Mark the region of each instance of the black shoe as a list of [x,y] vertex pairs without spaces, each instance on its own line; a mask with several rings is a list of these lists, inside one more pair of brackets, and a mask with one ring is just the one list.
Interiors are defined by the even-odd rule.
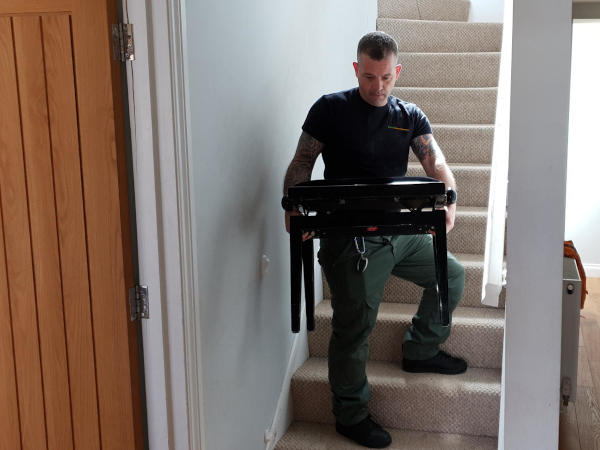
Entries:
[[340,434],[366,447],[375,448],[384,448],[390,445],[392,440],[390,434],[382,428],[369,417],[368,415],[367,417],[357,424],[350,426],[346,426],[336,423],[336,431]]
[[460,358],[454,357],[443,351],[439,351],[434,357],[424,360],[412,360],[403,358],[403,370],[408,372],[417,373],[429,373],[452,374],[459,374],[464,373],[467,369],[467,362]]

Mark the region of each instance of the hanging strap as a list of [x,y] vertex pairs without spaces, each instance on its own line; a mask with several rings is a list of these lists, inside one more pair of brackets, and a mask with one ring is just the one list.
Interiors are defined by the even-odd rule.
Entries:
[[575,260],[578,270],[581,281],[581,303],[580,308],[583,309],[585,300],[587,294],[586,285],[586,276],[584,268],[579,255],[572,241],[564,241],[564,256]]

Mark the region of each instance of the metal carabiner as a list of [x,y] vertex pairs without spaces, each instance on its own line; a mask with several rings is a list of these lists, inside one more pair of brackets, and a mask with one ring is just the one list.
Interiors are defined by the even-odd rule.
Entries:
[[359,258],[356,267],[358,272],[363,273],[366,269],[368,265],[368,259],[365,255],[366,251],[365,240],[364,242],[364,237],[361,237],[362,249],[358,242],[358,237],[354,237],[354,241],[356,250],[359,254]]

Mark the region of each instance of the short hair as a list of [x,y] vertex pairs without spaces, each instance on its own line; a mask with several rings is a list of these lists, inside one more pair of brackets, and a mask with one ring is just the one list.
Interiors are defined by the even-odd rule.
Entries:
[[398,46],[394,38],[386,33],[378,31],[368,33],[361,38],[358,44],[357,53],[357,61],[360,61],[360,54],[364,53],[370,57],[371,59],[379,61],[385,58],[392,52],[397,58],[398,52]]

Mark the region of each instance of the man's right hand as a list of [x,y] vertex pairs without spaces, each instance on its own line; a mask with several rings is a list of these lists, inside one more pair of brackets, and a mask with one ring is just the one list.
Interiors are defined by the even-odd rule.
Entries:
[[[285,222],[286,230],[289,234],[290,230],[290,217],[293,216],[298,216],[302,214],[300,212],[296,210],[291,210],[293,211],[286,211],[285,214]],[[315,233],[312,233],[304,232],[302,236],[302,240],[305,241],[313,237]]]

